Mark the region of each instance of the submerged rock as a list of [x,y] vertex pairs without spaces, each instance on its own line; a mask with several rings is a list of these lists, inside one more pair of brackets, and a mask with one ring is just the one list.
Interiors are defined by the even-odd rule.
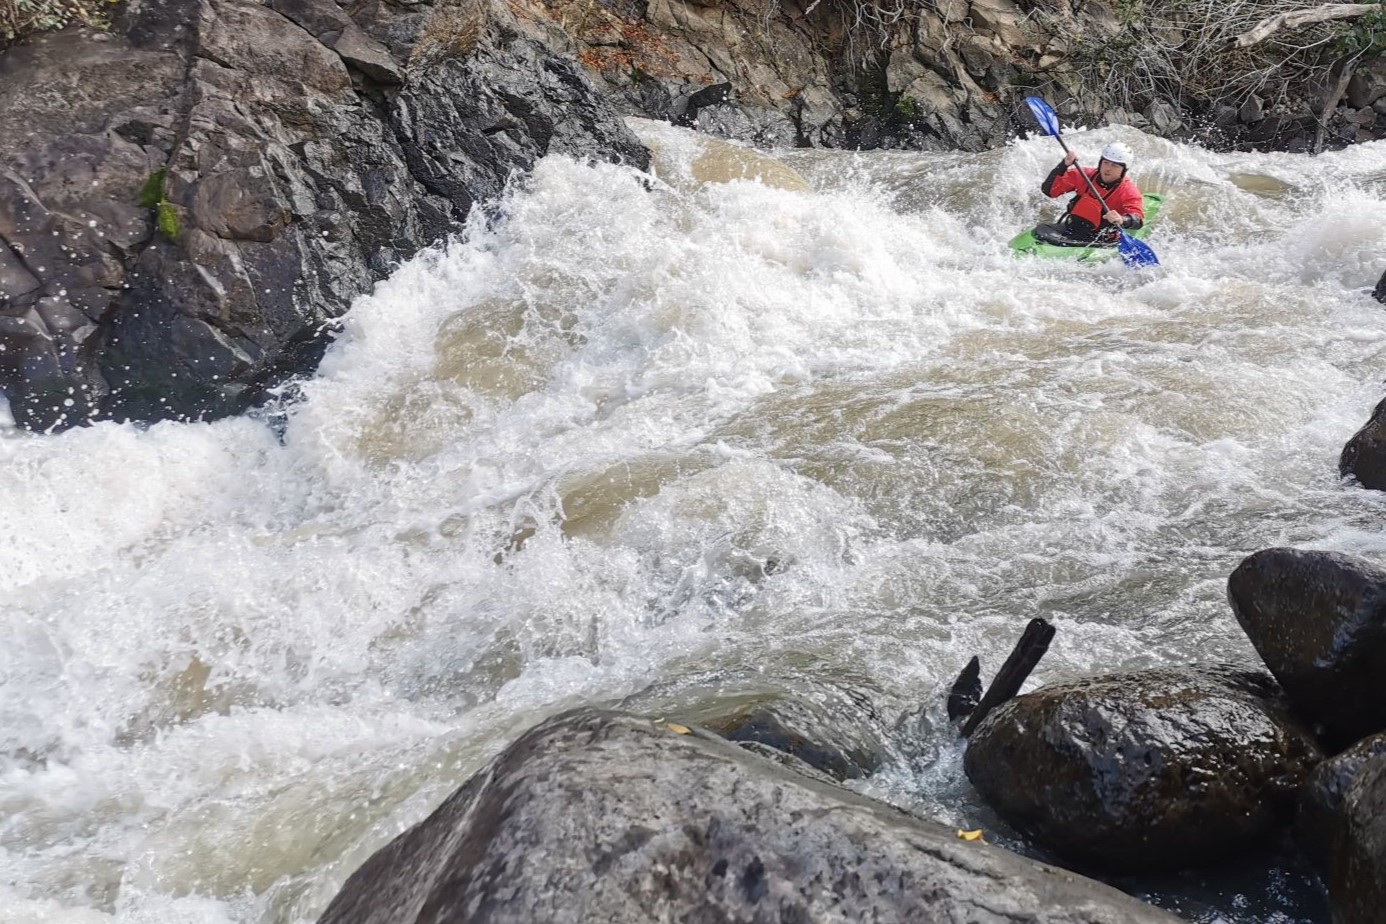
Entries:
[[1164,669],[1113,675],[1048,687],[1019,697],[1000,707],[974,732],[964,756],[968,778],[1003,818],[1056,854],[1097,870],[1120,873],[1191,867],[1217,862],[1270,836],[1291,816],[1298,790],[1321,755],[1309,734],[1289,719],[1275,701],[1277,690],[1268,676],[1226,668],[1176,670]]
[[864,777],[880,767],[886,750],[872,717],[859,707],[853,710],[844,697],[832,705],[784,696],[758,697],[722,701],[714,707],[704,707],[705,717],[694,715],[689,719],[734,743],[760,745],[788,755],[838,780]]
[[1386,674],[1386,572],[1358,559],[1336,553],[1274,548],[1258,551],[1244,560],[1228,578],[1228,595],[1236,617],[1263,660],[1284,689],[1298,715],[1322,729],[1329,743],[1339,748],[1386,728],[1386,685],[1380,681]]
[[421,823],[372,856],[346,883],[319,920],[324,924],[392,924],[396,922],[649,922],[1005,921],[1009,924],[1152,924],[1179,920],[1101,884],[976,841],[862,796],[777,766],[718,739],[634,716],[583,710],[551,720],[525,734]]

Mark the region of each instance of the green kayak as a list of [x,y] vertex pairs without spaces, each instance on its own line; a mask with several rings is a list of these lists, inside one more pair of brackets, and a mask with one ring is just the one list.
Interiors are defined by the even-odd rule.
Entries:
[[[1009,242],[1009,248],[1018,255],[1027,254],[1049,258],[1075,259],[1086,262],[1094,262],[1106,260],[1119,254],[1115,244],[1108,246],[1065,246],[1047,243],[1037,239],[1033,229],[1020,234]],[[1128,233],[1133,239],[1145,239],[1161,210],[1164,197],[1158,194],[1143,194],[1144,223],[1141,228]]]

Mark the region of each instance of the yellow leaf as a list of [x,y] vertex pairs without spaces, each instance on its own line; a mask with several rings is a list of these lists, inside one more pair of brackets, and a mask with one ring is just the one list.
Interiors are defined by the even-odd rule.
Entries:
[[978,829],[970,831],[965,831],[959,828],[956,835],[961,839],[969,841],[980,841],[984,843],[982,829]]
[[665,724],[668,729],[680,735],[687,735],[691,733],[691,730],[686,726],[676,723],[670,722]]

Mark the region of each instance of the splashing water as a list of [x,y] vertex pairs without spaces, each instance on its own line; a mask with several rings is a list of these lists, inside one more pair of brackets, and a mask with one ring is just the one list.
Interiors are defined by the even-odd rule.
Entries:
[[[501,220],[411,261],[351,309],[343,335],[277,431],[259,419],[141,428],[105,424],[49,438],[0,429],[0,626],[0,920],[32,922],[310,921],[364,857],[423,815],[517,733],[551,713],[672,684],[687,705],[713,692],[700,676],[820,677],[870,693],[885,714],[935,705],[971,653],[994,671],[1029,617],[1049,618],[1059,635],[1031,684],[1134,666],[1255,658],[1224,602],[1225,575],[1253,549],[1291,543],[1381,557],[1383,501],[1336,478],[1337,453],[1380,396],[1386,314],[1366,296],[1386,249],[1386,144],[1368,144],[1320,157],[1211,153],[1117,128],[1070,136],[1081,157],[1118,137],[1137,151],[1136,179],[1169,202],[1150,240],[1164,264],[1151,272],[1011,258],[1005,240],[1056,209],[1036,189],[1060,151],[1045,137],[979,155],[784,153],[776,163],[663,125],[636,125],[658,154],[656,176],[548,158],[504,200]],[[886,768],[876,786],[949,820],[967,811],[955,746],[915,741],[918,758]]]

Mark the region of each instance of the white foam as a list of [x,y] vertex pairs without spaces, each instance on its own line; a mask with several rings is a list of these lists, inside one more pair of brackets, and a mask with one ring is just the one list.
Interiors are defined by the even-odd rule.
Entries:
[[1051,617],[1061,632],[1036,681],[1102,667],[1250,654],[1221,598],[1226,572],[1252,547],[1290,541],[1380,557],[1375,497],[1336,482],[1336,453],[1377,401],[1383,312],[1365,297],[1386,232],[1376,182],[1386,165],[1381,144],[1320,157],[1215,154],[1116,128],[1073,134],[1083,156],[1118,138],[1137,150],[1137,176],[1168,196],[1167,215],[1149,239],[1164,264],[1152,273],[1011,258],[1005,240],[1049,209],[1037,186],[1060,152],[1049,138],[1030,138],[982,155],[781,153],[815,188],[809,192],[743,180],[700,184],[685,159],[701,156],[699,138],[648,124],[681,182],[648,185],[630,169],[549,158],[501,204],[501,219],[412,260],[351,309],[344,333],[290,412],[282,441],[257,419],[146,428],[100,425],[46,438],[0,429],[0,590],[0,880],[13,921],[311,921],[354,865],[430,807],[519,729],[567,705],[606,701],[711,669],[878,677],[890,709],[933,699],[974,651],[996,665],[1030,616]]

